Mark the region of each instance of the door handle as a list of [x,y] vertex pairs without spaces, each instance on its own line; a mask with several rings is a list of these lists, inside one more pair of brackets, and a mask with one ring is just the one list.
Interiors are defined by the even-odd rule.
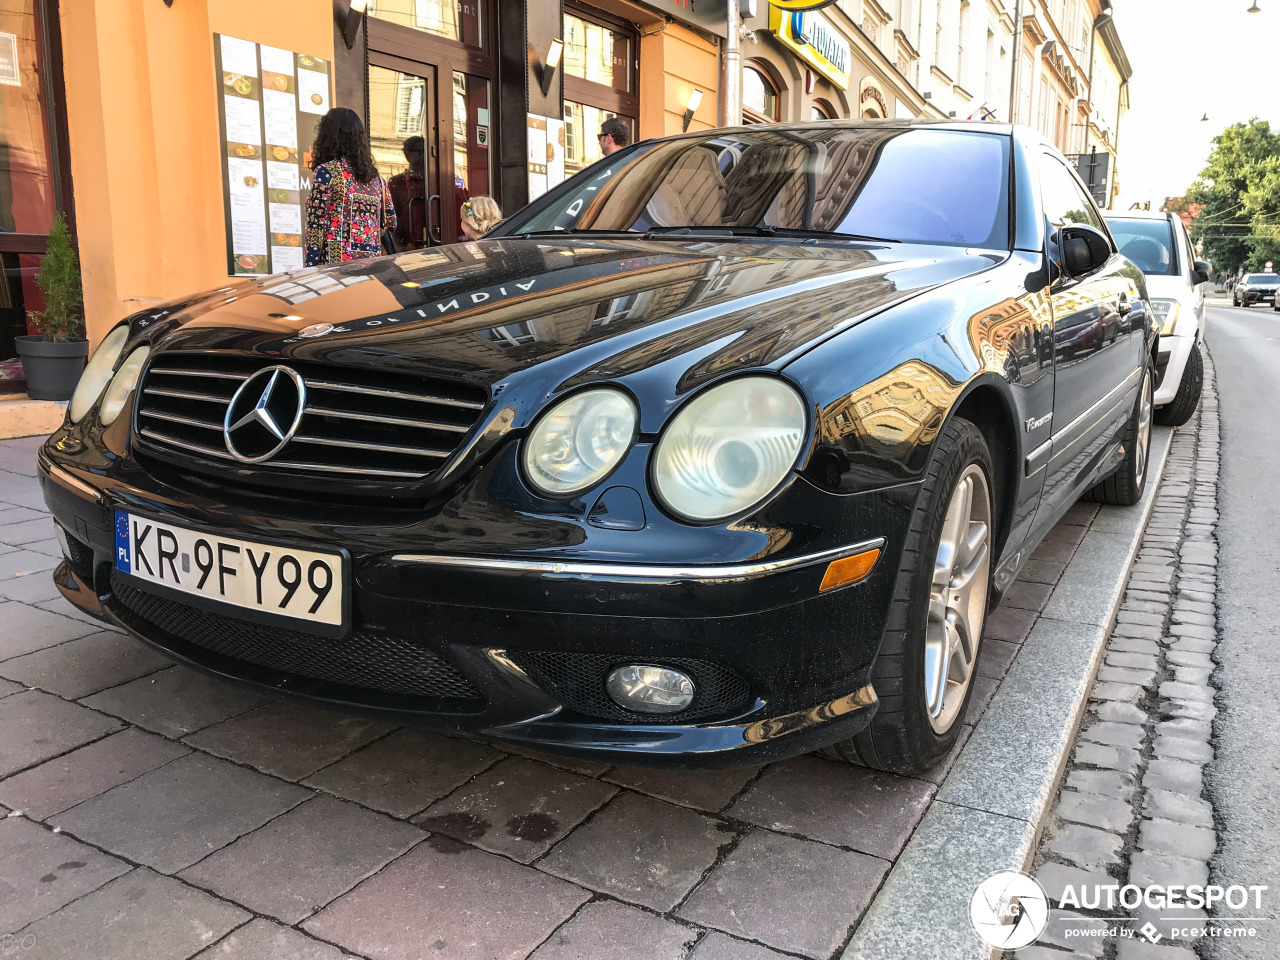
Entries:
[[432,217],[432,203],[439,203],[440,199],[440,194],[432,194],[427,200],[427,213],[426,222],[429,238],[437,243],[441,241],[441,235],[440,224]]
[[1118,311],[1121,316],[1126,316],[1131,312],[1132,306],[1127,297],[1128,296],[1121,296],[1118,302]]

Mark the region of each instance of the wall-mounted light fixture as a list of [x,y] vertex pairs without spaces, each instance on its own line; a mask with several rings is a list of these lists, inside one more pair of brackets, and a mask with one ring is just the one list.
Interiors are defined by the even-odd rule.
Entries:
[[537,74],[541,90],[544,96],[549,95],[555,72],[561,60],[563,49],[563,42],[559,39],[553,39],[549,45],[546,56],[539,62],[535,63],[535,70]]
[[687,132],[696,111],[702,100],[703,94],[700,89],[695,88],[690,94],[687,101],[687,106],[682,118],[682,132]]
[[361,24],[365,18],[368,0],[350,0],[349,7],[343,27],[344,41],[349,50],[353,48]]

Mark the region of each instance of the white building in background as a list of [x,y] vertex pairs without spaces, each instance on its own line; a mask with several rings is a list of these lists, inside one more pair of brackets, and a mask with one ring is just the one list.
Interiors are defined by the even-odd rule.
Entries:
[[[928,101],[922,116],[1008,121],[1014,27],[1013,0],[840,0],[836,4],[860,25],[862,32],[883,51],[898,71]],[[898,116],[916,115],[902,110]]]
[[744,119],[748,122],[789,121],[833,117],[948,118],[1023,123],[1038,129],[1075,163],[1101,205],[1109,207],[1116,193],[1115,159],[1121,118],[1127,107],[1127,83],[1131,70],[1110,14],[1112,0],[838,0],[831,6],[807,13],[785,14],[761,0],[753,5],[743,0],[745,35],[742,51]]

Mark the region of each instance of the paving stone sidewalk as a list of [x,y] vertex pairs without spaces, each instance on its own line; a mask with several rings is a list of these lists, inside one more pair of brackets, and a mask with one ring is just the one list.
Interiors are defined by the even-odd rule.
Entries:
[[[1177,937],[1176,931],[1205,926],[1206,911],[1180,907],[1155,911],[1145,904],[1129,908],[1097,898],[1096,889],[1107,885],[1206,884],[1216,843],[1213,809],[1206,795],[1202,771],[1214,755],[1211,740],[1215,690],[1211,681],[1216,643],[1217,485],[1219,470],[1219,413],[1211,359],[1206,352],[1204,389],[1198,414],[1174,435],[1163,479],[1090,699],[1089,707],[1035,860],[1035,874],[1053,904],[1048,927],[1036,945],[1016,952],[1017,960],[1063,960],[1073,956],[1114,960],[1195,960],[1198,939]],[[1073,901],[1083,890],[1094,909],[1077,909]]]
[[[61,555],[34,476],[38,438],[0,442],[0,957],[150,960],[336,960],[340,957],[544,960],[765,960],[837,957],[942,783],[950,762],[922,777],[898,777],[806,756],[764,768],[680,774],[553,759],[277,702],[208,679],[77,613],[59,597],[48,575]],[[988,625],[964,745],[1099,510],[1081,503],[1049,535]]]

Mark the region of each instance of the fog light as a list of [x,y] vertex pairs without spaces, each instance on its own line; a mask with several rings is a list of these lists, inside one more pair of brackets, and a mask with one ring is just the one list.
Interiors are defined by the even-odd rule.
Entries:
[[635,664],[618,667],[612,670],[607,677],[606,688],[612,699],[621,706],[632,711],[654,714],[668,714],[684,710],[692,703],[695,691],[694,684],[688,675],[678,670],[660,666]]

